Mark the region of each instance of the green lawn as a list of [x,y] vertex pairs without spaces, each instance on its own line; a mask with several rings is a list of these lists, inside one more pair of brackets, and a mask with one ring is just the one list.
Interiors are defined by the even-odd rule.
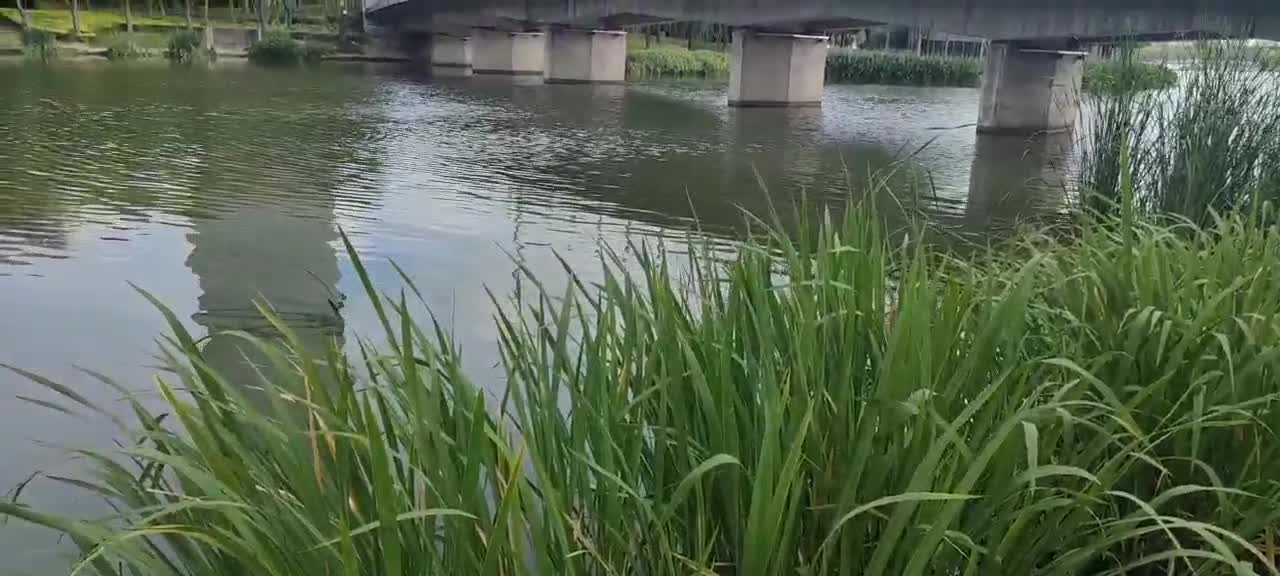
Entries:
[[[126,24],[123,14],[110,11],[81,11],[81,33],[86,36],[93,36],[109,31],[122,29]],[[71,11],[66,10],[29,10],[33,28],[61,35],[71,33],[72,29]],[[167,28],[180,28],[186,26],[185,16],[173,15],[161,17],[140,16],[135,14],[133,19],[136,27]],[[212,22],[215,28],[253,28],[257,24],[246,14],[243,21],[238,22],[216,19]],[[14,8],[0,8],[0,17],[20,25],[22,21],[20,13]],[[294,26],[292,30],[310,33],[322,33],[328,31],[326,27],[316,24],[299,24]],[[195,26],[200,27],[202,23],[202,16],[198,9],[193,16]]]

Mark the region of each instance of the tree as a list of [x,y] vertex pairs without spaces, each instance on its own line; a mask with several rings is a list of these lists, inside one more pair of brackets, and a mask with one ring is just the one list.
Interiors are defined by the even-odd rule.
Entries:
[[31,27],[31,23],[30,16],[24,5],[22,0],[16,0],[17,8],[19,12],[23,31],[28,31]]
[[264,37],[267,31],[268,25],[268,16],[267,12],[270,6],[269,0],[256,0],[256,5],[258,20],[258,24],[259,38]]
[[205,50],[212,53],[214,49],[213,42],[213,29],[211,25],[209,14],[209,0],[204,0],[203,12],[204,38]]
[[82,31],[80,17],[79,4],[78,0],[72,0],[71,7],[72,5],[72,36],[78,38]]
[[185,0],[185,18],[186,26],[187,30],[193,30],[193,23],[191,9],[191,0]]
[[126,33],[132,35],[134,31],[134,24],[131,9],[131,0],[124,0],[124,6],[126,26]]

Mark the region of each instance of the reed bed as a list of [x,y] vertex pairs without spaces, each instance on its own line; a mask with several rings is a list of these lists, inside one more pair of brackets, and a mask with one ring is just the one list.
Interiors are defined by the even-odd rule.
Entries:
[[[406,296],[384,297],[354,260],[385,332],[350,358],[337,349],[309,350],[263,305],[281,335],[279,342],[239,333],[265,364],[254,381],[230,381],[206,362],[199,342],[166,310],[173,333],[163,348],[171,373],[155,383],[168,405],[161,415],[134,401],[117,451],[80,453],[94,468],[84,478],[57,478],[106,498],[118,513],[94,519],[52,517],[17,502],[0,504],[0,513],[58,529],[82,548],[81,572],[108,575],[657,575],[1018,575],[1277,574],[1273,544],[1280,509],[1280,230],[1261,219],[1226,218],[1209,227],[1148,225],[1132,218],[1086,222],[1064,240],[1032,236],[961,260],[921,244],[891,242],[870,212],[856,207],[835,218],[787,226],[798,234],[765,233],[727,259],[694,242],[691,263],[674,265],[660,246],[634,246],[638,268],[606,256],[602,282],[494,302],[506,379],[496,398],[467,376],[445,328],[414,321]],[[30,374],[50,390],[43,403],[69,413],[111,415],[69,388]]]

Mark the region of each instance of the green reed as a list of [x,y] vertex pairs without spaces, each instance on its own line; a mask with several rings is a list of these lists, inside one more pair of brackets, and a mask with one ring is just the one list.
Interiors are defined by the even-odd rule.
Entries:
[[713,78],[727,76],[729,71],[728,57],[726,53],[709,50],[691,50],[677,46],[658,46],[660,47],[630,50],[627,59],[627,76],[634,79],[677,78]]
[[[1120,178],[1129,182],[1135,208],[1146,215],[1175,213],[1201,225],[1209,225],[1217,213],[1254,212],[1280,195],[1280,78],[1266,66],[1261,52],[1242,44],[1217,42],[1199,44],[1197,59],[1187,62],[1178,87],[1156,93],[1127,90],[1094,92],[1085,97],[1087,112],[1080,191],[1105,209],[1119,210],[1125,191]],[[1127,156],[1124,166],[1120,162],[1122,151]]]
[[1119,58],[1097,62],[1091,62],[1086,65],[1083,78],[1083,89],[1087,92],[1126,92],[1168,89],[1178,85],[1178,74],[1168,65],[1138,61],[1135,57],[1137,51],[1129,50]]
[[978,85],[982,71],[982,61],[971,58],[920,56],[907,52],[893,52],[835,49],[828,54],[826,70],[827,81],[835,83],[972,87]]
[[[90,474],[64,481],[107,498],[117,513],[96,520],[50,516],[17,502],[0,504],[0,512],[61,531],[82,549],[81,571],[106,575],[735,574],[893,575],[1278,574],[1262,549],[1280,516],[1280,229],[1235,217],[1207,229],[1148,226],[1129,221],[1086,224],[1067,242],[1035,237],[962,261],[922,245],[890,243],[877,221],[857,207],[840,220],[800,221],[795,236],[781,234],[781,217],[727,260],[694,242],[689,262],[676,264],[660,246],[633,246],[638,268],[606,255],[602,282],[588,285],[572,274],[566,291],[548,292],[527,272],[535,294],[496,303],[506,390],[495,397],[468,378],[445,329],[413,320],[406,296],[382,296],[347,245],[384,331],[379,342],[361,341],[357,357],[308,348],[265,306],[282,342],[237,333],[263,365],[253,381],[230,381],[207,363],[199,341],[162,305],[173,334],[162,349],[171,371],[156,383],[168,406],[161,415],[134,401],[117,451],[77,453],[93,464]],[[111,414],[71,389],[30,374],[66,412]]]

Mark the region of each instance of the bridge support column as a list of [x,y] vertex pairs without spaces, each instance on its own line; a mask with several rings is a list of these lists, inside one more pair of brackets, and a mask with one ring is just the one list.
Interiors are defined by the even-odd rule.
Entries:
[[431,64],[433,73],[442,75],[463,76],[471,74],[473,65],[471,39],[465,36],[456,36],[444,34],[436,34],[432,36],[431,57]]
[[472,54],[473,70],[477,74],[526,75],[543,76],[545,67],[545,36],[543,32],[514,32],[499,30],[477,28],[472,30]]
[[1066,44],[1057,46],[1016,42],[993,42],[988,52],[983,80],[978,127],[979,132],[1027,134],[1041,132],[1058,132],[1072,129],[1078,115],[1085,53],[1075,50],[1067,50]]
[[547,41],[546,81],[550,83],[620,83],[625,81],[627,44],[627,35],[626,31],[603,30],[551,29]]
[[829,46],[829,38],[825,36],[769,33],[747,30],[735,30],[733,37],[730,74],[729,105],[775,107],[798,106],[820,106],[824,88],[826,59]]

